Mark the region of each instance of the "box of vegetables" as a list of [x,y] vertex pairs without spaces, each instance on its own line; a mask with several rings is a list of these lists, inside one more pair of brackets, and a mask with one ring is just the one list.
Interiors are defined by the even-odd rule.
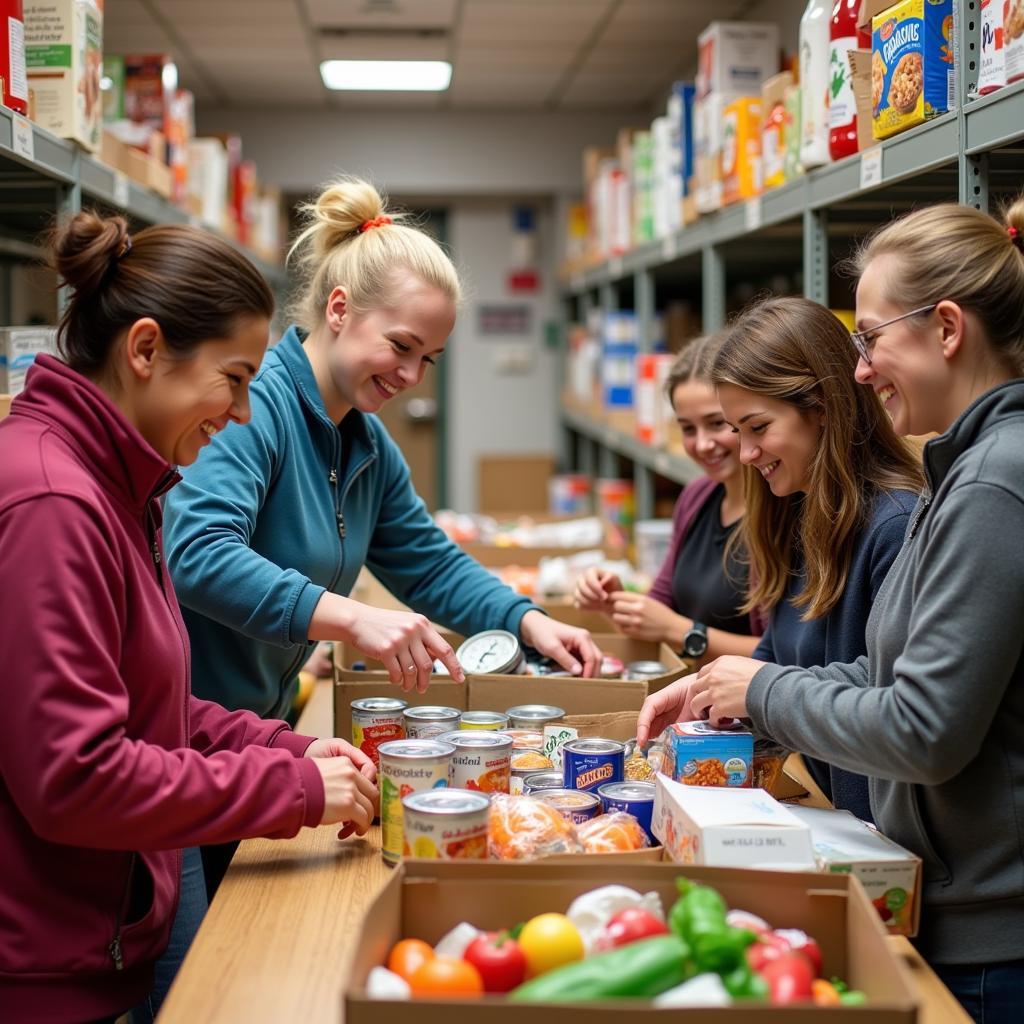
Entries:
[[421,861],[402,863],[366,913],[343,998],[346,1024],[406,1024],[411,1010],[418,1024],[470,1024],[520,1021],[536,1007],[561,1024],[641,1014],[656,1021],[692,1008],[694,1018],[727,1022],[800,1020],[810,1024],[854,1019],[872,1024],[910,1024],[917,1020],[917,1002],[906,968],[891,949],[880,920],[856,877],[658,864],[498,864]]

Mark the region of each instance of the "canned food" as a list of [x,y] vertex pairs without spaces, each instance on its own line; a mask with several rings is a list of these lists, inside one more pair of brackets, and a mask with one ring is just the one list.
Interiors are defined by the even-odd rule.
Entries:
[[658,677],[668,673],[669,669],[659,661],[631,661],[625,668],[625,679],[630,680],[644,680]]
[[562,720],[565,716],[565,710],[554,705],[526,704],[509,708],[506,713],[509,719],[508,726],[518,729],[542,729],[545,724]]
[[624,663],[620,658],[610,655],[604,655],[599,670],[599,677],[605,679],[617,679],[621,678],[625,669]]
[[651,829],[654,800],[656,787],[654,783],[625,781],[620,783],[607,783],[598,787],[598,792],[604,812],[624,811],[634,816],[644,829],[653,845],[658,845],[658,841],[654,836]]
[[352,732],[352,743],[373,760],[374,765],[379,769],[378,746],[383,743],[406,738],[404,711],[408,706],[406,701],[394,698],[377,697],[358,699],[351,702]]
[[536,798],[553,807],[574,824],[581,824],[597,816],[601,811],[601,802],[597,794],[562,788],[561,789],[542,790],[534,794]]
[[481,793],[449,788],[410,794],[402,799],[404,829],[403,852],[405,856],[446,860],[476,858],[487,858],[489,798]]
[[454,788],[489,793],[494,792],[509,793],[510,758],[512,751],[512,740],[503,733],[460,729],[437,736],[438,741],[449,743],[455,748],[449,763],[449,785]]
[[412,793],[448,787],[449,762],[456,749],[452,744],[436,740],[402,739],[381,744],[379,749],[380,765],[379,777],[382,832],[382,855],[385,862],[392,865],[398,862],[404,849],[402,799]]
[[530,795],[539,791],[564,788],[564,781],[561,771],[547,771],[525,776],[522,781],[523,789],[523,795]]
[[573,740],[564,744],[562,749],[564,788],[576,790],[596,790],[598,786],[608,782],[622,782],[624,778],[625,744],[616,741],[595,738]]
[[512,738],[514,749],[521,749],[525,748],[538,749],[542,749],[544,745],[544,737],[542,733],[529,730],[519,729],[503,729],[502,733]]
[[521,795],[524,790],[523,786],[525,778],[541,771],[553,769],[553,763],[541,750],[525,748],[524,749],[514,750],[511,758],[510,787],[509,792],[513,795]]
[[459,728],[465,730],[482,730],[501,731],[509,724],[507,715],[498,712],[482,711],[467,711],[461,713]]
[[441,706],[419,706],[407,708],[404,713],[406,737],[419,739],[436,737],[459,727],[461,713],[458,709]]

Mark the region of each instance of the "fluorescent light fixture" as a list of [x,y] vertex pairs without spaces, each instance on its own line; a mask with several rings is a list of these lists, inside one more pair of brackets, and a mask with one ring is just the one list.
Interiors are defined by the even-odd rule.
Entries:
[[449,88],[453,68],[447,61],[425,60],[326,60],[319,65],[324,86],[333,90],[378,91],[443,91]]

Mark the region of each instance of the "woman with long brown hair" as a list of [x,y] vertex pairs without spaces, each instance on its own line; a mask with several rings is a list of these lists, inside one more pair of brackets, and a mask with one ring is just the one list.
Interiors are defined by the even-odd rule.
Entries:
[[[746,512],[736,539],[747,555],[751,585],[746,608],[772,608],[769,628],[752,657],[764,661],[808,667],[853,660],[865,653],[864,631],[871,604],[900,547],[923,477],[911,449],[898,437],[876,397],[853,380],[856,356],[842,323],[821,305],[799,297],[776,297],[752,305],[730,325],[711,372],[725,416],[738,433],[745,476]],[[835,804],[870,820],[866,778],[812,761],[811,772]],[[681,681],[664,700],[671,701],[686,691]]]

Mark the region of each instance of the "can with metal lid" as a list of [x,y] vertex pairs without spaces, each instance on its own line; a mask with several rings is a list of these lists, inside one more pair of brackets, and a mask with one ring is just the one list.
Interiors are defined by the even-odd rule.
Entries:
[[522,783],[523,787],[523,795],[531,795],[543,790],[564,789],[564,778],[560,771],[553,770],[540,772],[525,776]]
[[538,772],[551,770],[553,765],[550,759],[539,749],[525,748],[514,750],[511,759],[510,784],[510,794],[519,795],[523,794],[525,778]]
[[406,708],[404,715],[406,734],[407,738],[433,738],[459,727],[461,712],[455,708],[440,706],[417,706]]
[[466,730],[482,730],[501,731],[509,724],[507,715],[498,712],[484,711],[467,711],[461,713],[459,728]]
[[437,740],[451,744],[455,749],[449,764],[449,785],[454,788],[489,793],[494,792],[509,793],[510,760],[513,747],[511,738],[504,734],[483,730],[463,730],[459,729],[440,735]]
[[624,811],[635,816],[644,829],[653,846],[660,843],[654,836],[651,827],[654,801],[656,787],[654,783],[625,781],[620,783],[606,783],[598,788],[597,793],[600,798],[604,812]]
[[599,677],[605,679],[618,679],[622,677],[625,669],[624,662],[619,658],[612,655],[604,655],[599,670]]
[[459,859],[485,859],[488,852],[488,830],[489,798],[481,793],[449,788],[410,794],[402,799],[404,836],[403,843],[403,856],[446,860]]
[[408,794],[448,787],[449,762],[456,749],[452,744],[432,739],[402,739],[381,744],[378,750],[380,761],[379,777],[382,833],[382,857],[387,864],[396,864],[401,857],[404,846],[403,829],[402,798]]
[[561,788],[557,789],[542,790],[533,794],[535,798],[555,808],[566,818],[576,824],[581,824],[597,816],[601,811],[601,802],[596,794],[577,790]]
[[644,680],[658,677],[668,673],[669,669],[660,662],[647,660],[645,661],[636,661],[628,663],[625,668],[625,679],[630,680]]
[[625,745],[620,742],[597,738],[572,740],[562,746],[563,774],[566,789],[583,790],[596,790],[598,786],[608,782],[620,782],[624,780]]
[[379,697],[356,699],[351,702],[352,734],[352,743],[370,757],[379,770],[378,746],[383,743],[406,738],[404,711],[408,706],[406,701],[397,698]]
[[506,712],[509,719],[509,727],[516,729],[542,729],[545,724],[562,720],[566,713],[564,709],[553,705],[533,704],[526,704],[509,708]]

